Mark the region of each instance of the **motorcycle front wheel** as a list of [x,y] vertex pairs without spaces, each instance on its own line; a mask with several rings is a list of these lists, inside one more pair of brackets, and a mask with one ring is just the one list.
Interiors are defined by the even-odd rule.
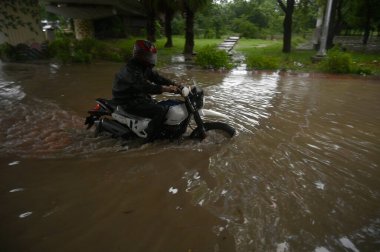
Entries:
[[[216,140],[223,140],[227,138],[232,138],[235,134],[235,129],[229,125],[225,123],[219,122],[206,122],[205,121],[204,126],[206,133],[206,137],[207,139],[211,138],[217,142],[219,142]],[[201,133],[201,128],[197,127],[190,135],[190,138],[195,139],[199,139],[203,140],[202,131]]]

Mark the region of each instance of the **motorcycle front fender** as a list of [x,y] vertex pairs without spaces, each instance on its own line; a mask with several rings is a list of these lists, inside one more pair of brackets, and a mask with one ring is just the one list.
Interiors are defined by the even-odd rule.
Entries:
[[198,111],[201,116],[206,117],[216,117],[228,119],[229,117],[226,115],[222,113],[215,111],[207,109],[201,109]]

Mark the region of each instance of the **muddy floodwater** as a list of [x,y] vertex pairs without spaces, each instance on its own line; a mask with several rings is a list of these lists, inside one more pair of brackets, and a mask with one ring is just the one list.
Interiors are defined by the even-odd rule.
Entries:
[[129,146],[106,136],[94,137],[93,131],[87,131],[83,124],[86,111],[92,108],[96,97],[111,97],[111,81],[121,64],[99,63],[89,65],[27,64],[0,64],[0,251],[129,251],[207,252],[234,251],[309,251],[322,252],[345,251],[380,251],[380,79],[342,75],[296,74],[276,72],[250,72],[241,66],[229,72],[215,72],[205,71],[179,64],[160,69],[161,73],[176,80],[191,83],[194,79],[206,92],[205,107],[226,114],[229,119],[222,119],[237,129],[237,136],[221,143],[188,141],[178,142],[161,141],[141,146]]

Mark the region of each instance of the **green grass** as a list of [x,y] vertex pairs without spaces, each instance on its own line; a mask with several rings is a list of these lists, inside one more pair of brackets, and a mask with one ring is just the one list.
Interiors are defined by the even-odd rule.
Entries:
[[[169,48],[165,48],[164,46],[166,42],[166,38],[159,38],[155,43],[158,50],[158,67],[165,65],[170,64],[172,56],[178,55],[182,54],[184,47],[185,42],[185,38],[181,36],[173,36],[173,47]],[[118,48],[123,52],[132,52],[134,42],[138,39],[145,39],[142,37],[135,37],[133,38],[103,41],[103,42],[110,46]],[[195,39],[195,43],[194,50],[195,52],[200,49],[207,45],[212,45],[221,43],[224,39]]]
[[274,47],[279,46],[279,48],[282,44],[282,41],[276,40],[271,40],[251,39],[245,39],[243,38],[238,41],[237,47],[235,47],[235,49],[244,53],[253,52],[255,51],[260,52],[263,48],[270,47]]
[[[239,40],[235,50],[244,54],[248,69],[281,70],[300,72],[329,72],[326,68],[326,63],[323,68],[323,63],[313,63],[311,59],[316,55],[316,51],[312,50],[296,50],[296,45],[292,45],[292,53],[282,53],[282,40],[243,39]],[[59,44],[57,40],[52,47],[56,47],[57,56],[65,60],[66,56],[71,58],[66,61],[85,62],[89,62],[96,59],[122,62],[131,57],[134,43],[137,39],[145,39],[142,37],[137,37],[126,39],[88,41],[92,43],[78,42],[76,48],[75,55],[59,48],[69,45],[67,43]],[[380,75],[380,52],[374,53],[354,52],[348,51],[346,52],[352,59],[352,66],[348,68],[350,73],[359,74],[371,74]],[[173,36],[173,48],[164,48],[166,38],[161,38],[155,43],[158,49],[158,68],[172,63],[172,56],[181,55],[184,49],[185,39],[183,36]],[[208,46],[214,46],[221,43],[224,39],[195,39],[195,52],[199,51]],[[296,37],[292,40],[299,43],[304,40],[299,37]],[[334,66],[339,63],[332,63]]]
[[[244,54],[246,58],[247,66],[252,69],[273,69],[288,70],[296,72],[321,72],[320,63],[313,63],[311,59],[316,55],[316,51],[312,50],[296,50],[296,43],[292,47],[292,52],[287,54],[282,53],[282,40],[243,39],[239,40],[235,50]],[[376,75],[380,75],[380,53],[347,52],[352,56],[352,60],[356,70],[352,73],[371,73]],[[171,64],[171,56],[182,54],[185,42],[184,36],[173,36],[173,48],[163,48],[167,38],[161,38],[155,43],[158,49],[158,67]],[[136,39],[144,39],[142,38],[131,38],[130,39],[114,40],[103,42],[118,48],[122,52],[132,52],[133,44]],[[206,46],[220,44],[224,39],[195,39],[195,52],[199,51]],[[292,40],[301,43],[305,41],[300,38],[296,37]],[[365,71],[359,71],[356,69],[362,69]]]
[[[311,51],[297,51],[293,50],[293,52],[289,54],[282,53],[282,40],[273,40],[275,41],[267,40],[243,39],[239,41],[236,50],[242,52],[246,57],[247,67],[255,69],[275,69],[292,70],[303,71],[301,70],[309,71],[311,67],[311,57],[316,53]],[[260,64],[260,60],[266,61]],[[266,65],[265,63],[269,63]]]
[[[298,72],[314,72],[327,71],[321,68],[321,63],[313,63],[311,59],[316,55],[316,51],[312,50],[296,50],[295,44],[291,53],[286,54],[282,52],[282,41],[278,40],[272,41],[268,40],[246,39],[240,39],[235,49],[245,55],[248,68],[253,69],[264,69],[271,70],[275,69],[288,70]],[[347,53],[352,56],[353,67],[350,73],[359,74],[369,74],[380,75],[380,53],[368,53],[347,51]]]
[[375,75],[380,75],[380,53],[369,53],[355,52],[351,52],[352,60],[355,65],[360,68],[367,69],[368,69]]

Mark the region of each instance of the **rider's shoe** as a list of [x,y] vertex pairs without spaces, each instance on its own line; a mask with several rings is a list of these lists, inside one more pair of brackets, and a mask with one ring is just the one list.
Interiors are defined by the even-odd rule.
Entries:
[[151,143],[154,142],[155,139],[157,139],[157,133],[153,130],[148,128],[147,131],[147,138],[145,138],[143,142],[145,143],[143,144],[147,143]]

